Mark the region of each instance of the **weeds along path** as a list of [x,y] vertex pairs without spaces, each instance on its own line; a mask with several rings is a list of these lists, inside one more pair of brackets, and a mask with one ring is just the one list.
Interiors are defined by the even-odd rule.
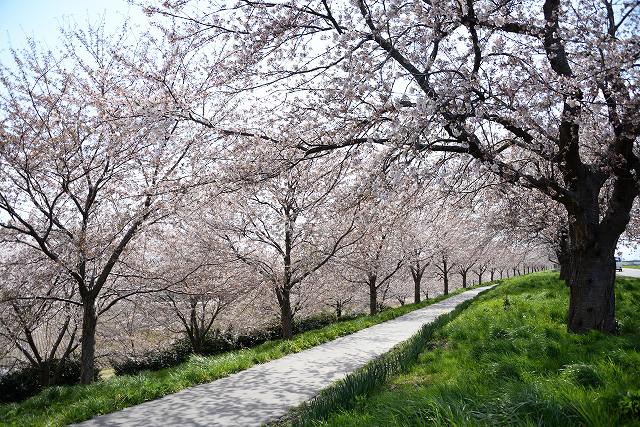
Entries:
[[437,303],[402,316],[307,350],[265,363],[210,383],[193,387],[157,400],[148,402],[114,413],[98,417],[77,425],[84,426],[148,426],[153,425],[176,426],[259,426],[283,416],[292,408],[310,399],[332,383],[344,377],[417,333],[422,326],[433,321],[439,316],[449,312],[463,302],[473,298],[492,286],[486,286],[467,291]]

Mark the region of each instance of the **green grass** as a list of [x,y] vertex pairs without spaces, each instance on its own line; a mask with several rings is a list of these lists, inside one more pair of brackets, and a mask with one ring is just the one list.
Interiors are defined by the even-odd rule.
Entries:
[[[267,342],[254,348],[234,351],[215,356],[205,357],[192,356],[188,362],[175,367],[152,372],[146,371],[137,375],[112,377],[86,386],[72,386],[52,387],[21,403],[0,405],[0,425],[21,426],[29,425],[38,426],[60,426],[89,419],[95,416],[112,412],[173,393],[194,385],[211,381],[248,368],[256,364],[276,359],[317,345],[391,319],[442,300],[442,296],[416,304],[411,304],[387,310],[375,316],[364,316],[351,320],[336,323],[322,328],[297,335],[292,340],[280,340]],[[450,296],[463,291],[459,290],[450,294]]]
[[304,425],[306,419],[321,419],[338,407],[344,407],[345,403],[354,402],[359,396],[368,394],[383,383],[390,377],[401,372],[406,372],[415,362],[436,331],[454,318],[471,304],[473,300],[467,300],[448,313],[439,316],[432,322],[423,326],[418,332],[408,340],[396,346],[390,351],[380,356],[353,373],[324,390],[312,400],[303,404],[291,411],[289,415],[273,424],[282,426],[293,425]]
[[579,425],[589,426],[640,425],[640,279],[617,278],[617,316],[620,322],[620,335],[610,336],[595,332],[581,335],[567,333],[565,324],[568,299],[568,290],[555,273],[539,273],[527,276],[505,280],[503,285],[480,296],[454,319],[435,330],[416,363],[402,374],[394,376],[370,393],[340,403],[324,420],[309,415],[302,424],[314,426],[439,426],[549,425],[556,426]]
[[640,266],[636,265],[623,265],[624,268],[639,269],[640,269]]

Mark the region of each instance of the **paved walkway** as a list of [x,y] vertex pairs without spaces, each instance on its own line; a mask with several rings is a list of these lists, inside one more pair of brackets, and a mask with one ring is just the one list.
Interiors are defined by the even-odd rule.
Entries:
[[623,268],[622,272],[617,272],[618,275],[632,277],[636,278],[640,278],[640,269],[624,268]]
[[98,417],[81,424],[86,426],[258,426],[283,416],[292,408],[314,397],[318,392],[414,335],[423,325],[433,321],[439,315],[450,312],[459,304],[476,296],[488,287],[471,290],[389,321],[301,352],[259,365],[213,382],[193,387],[157,400],[151,401],[114,413]]

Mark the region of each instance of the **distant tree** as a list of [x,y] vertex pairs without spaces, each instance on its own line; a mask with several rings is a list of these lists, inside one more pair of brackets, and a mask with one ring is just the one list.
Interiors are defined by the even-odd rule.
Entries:
[[[308,162],[297,167],[283,170],[277,175],[256,183],[247,183],[244,191],[228,199],[233,214],[219,224],[228,245],[238,259],[256,270],[265,282],[269,283],[275,294],[278,304],[283,338],[291,338],[293,333],[293,319],[296,309],[291,293],[313,274],[324,266],[345,248],[353,243],[351,235],[354,230],[355,207],[348,204],[349,197],[344,191],[341,177]],[[344,196],[337,196],[335,192]]]
[[19,352],[19,359],[26,362],[37,371],[39,384],[43,387],[59,383],[62,371],[79,344],[78,336],[79,304],[75,296],[75,288],[69,277],[53,263],[46,259],[32,249],[23,248],[0,262],[0,281],[4,284],[0,292],[0,336]]

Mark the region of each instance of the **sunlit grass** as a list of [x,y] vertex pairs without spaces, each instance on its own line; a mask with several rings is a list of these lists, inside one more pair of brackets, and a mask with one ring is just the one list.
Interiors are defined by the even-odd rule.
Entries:
[[308,415],[304,420],[307,426],[439,426],[550,425],[554,426],[581,425],[589,426],[640,425],[640,279],[617,278],[617,316],[620,322],[620,333],[616,337],[594,332],[582,335],[570,334],[566,331],[567,289],[554,273],[540,273],[520,278],[509,279],[505,284],[481,296],[451,321],[435,331],[417,363],[403,374],[394,376],[371,393],[344,400],[334,408],[324,422]]
[[[112,412],[173,393],[194,385],[211,381],[248,368],[256,364],[276,359],[292,353],[298,352],[391,319],[442,300],[443,296],[416,304],[410,304],[387,310],[375,316],[362,316],[352,320],[338,322],[322,328],[297,335],[291,340],[270,341],[253,348],[240,350],[209,357],[192,356],[187,362],[178,366],[153,372],[145,371],[136,375],[114,376],[87,386],[74,386],[52,387],[21,403],[0,405],[0,424],[15,426],[60,426],[89,419],[95,416]],[[457,294],[463,290],[459,290],[449,295]]]

